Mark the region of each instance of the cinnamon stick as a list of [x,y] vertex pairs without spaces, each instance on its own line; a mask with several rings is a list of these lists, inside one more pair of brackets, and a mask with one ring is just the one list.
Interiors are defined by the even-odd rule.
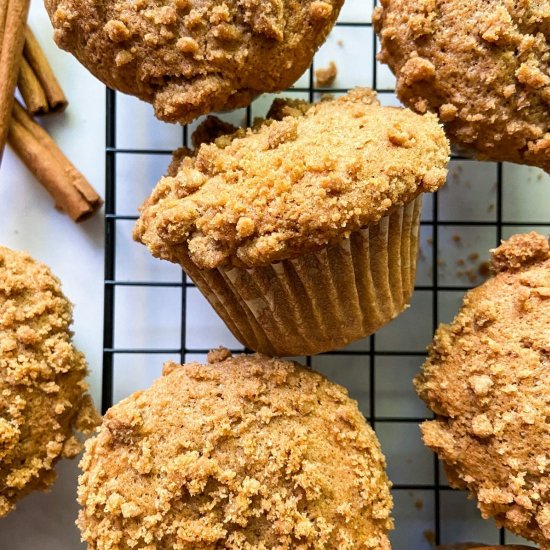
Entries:
[[48,113],[50,109],[47,97],[41,84],[24,55],[21,60],[20,69],[17,85],[29,113],[33,115],[40,115]]
[[[46,57],[43,51],[28,24],[25,30],[25,42],[23,52],[24,57],[28,63],[42,87],[48,103],[48,112],[61,112],[67,107],[68,103],[64,93],[56,78]],[[28,106],[30,113],[35,114]]]
[[17,100],[13,107],[12,119],[9,129],[8,140],[12,148],[35,176],[53,197],[58,207],[65,212],[76,222],[82,221],[93,215],[102,206],[102,200],[84,177],[65,156],[45,130],[34,121]]
[[21,56],[25,39],[25,28],[30,0],[2,0],[2,14],[0,19],[4,24],[0,33],[2,40],[0,54],[0,163],[2,158],[8,132],[13,104],[13,98],[18,76]]

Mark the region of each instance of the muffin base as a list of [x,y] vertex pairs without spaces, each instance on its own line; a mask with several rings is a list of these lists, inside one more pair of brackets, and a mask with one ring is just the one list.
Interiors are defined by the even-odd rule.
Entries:
[[287,356],[310,355],[339,348],[353,341],[370,335],[394,318],[405,309],[414,289],[420,215],[422,199],[420,194],[415,200],[384,218],[376,225],[354,232],[346,239],[300,257],[254,268],[219,268],[201,271],[186,254],[182,261],[182,266],[238,340],[249,349],[270,355]]

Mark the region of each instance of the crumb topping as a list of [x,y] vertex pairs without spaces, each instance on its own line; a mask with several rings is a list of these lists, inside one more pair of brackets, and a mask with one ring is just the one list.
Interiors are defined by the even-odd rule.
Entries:
[[109,2],[82,0],[45,0],[55,32],[54,37],[59,46],[72,53],[97,77],[111,87],[153,103],[156,116],[166,121],[188,123],[200,115],[247,106],[259,93],[280,91],[291,86],[309,66],[316,50],[325,40],[338,16],[343,0],[114,0]]
[[409,107],[423,113],[429,110],[438,113],[452,142],[466,152],[473,152],[483,159],[499,160],[534,165],[550,172],[550,4],[546,1],[521,1],[501,0],[473,1],[454,0],[443,2],[431,0],[385,0],[375,10],[372,21],[381,40],[380,60],[388,64],[396,76],[398,97]]
[[306,103],[278,101],[271,111],[276,120],[268,119],[246,131],[241,129],[229,136],[218,137],[213,143],[206,143],[200,130],[200,149],[182,159],[178,172],[162,179],[141,209],[141,217],[135,228],[135,238],[148,246],[154,256],[178,262],[187,249],[193,262],[201,268],[212,268],[224,265],[258,266],[293,257],[347,237],[352,232],[377,222],[394,208],[408,203],[420,193],[436,191],[445,181],[449,151],[448,143],[434,115],[419,116],[405,109],[380,107],[372,90],[356,89],[345,96],[306,107]]
[[546,547],[550,538],[550,359],[550,250],[547,239],[534,233],[514,236],[492,252],[492,262],[495,275],[482,285],[466,294],[462,308],[451,325],[440,325],[422,372],[415,380],[417,393],[437,415],[435,420],[422,424],[423,441],[444,461],[451,486],[468,489],[477,499],[483,517],[493,516],[499,525]]
[[14,508],[17,500],[34,490],[46,490],[55,480],[54,465],[60,457],[74,458],[82,449],[74,431],[89,433],[99,422],[85,383],[86,363],[82,354],[73,348],[71,338],[72,306],[62,294],[60,282],[44,264],[35,261],[27,255],[0,246],[0,516],[4,516]]
[[343,549],[366,548],[390,550],[386,532],[393,527],[390,512],[392,504],[384,461],[377,438],[343,388],[298,364],[260,355],[232,357],[226,349],[210,351],[208,365],[167,363],[164,374],[150,389],[137,393],[108,410],[98,436],[87,442],[79,488],[80,513],[78,523],[90,550],[101,548],[214,549]]

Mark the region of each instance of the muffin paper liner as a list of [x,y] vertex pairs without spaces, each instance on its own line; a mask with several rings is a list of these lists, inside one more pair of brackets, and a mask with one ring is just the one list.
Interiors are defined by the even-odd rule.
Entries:
[[352,233],[349,238],[297,258],[254,268],[223,268],[200,270],[187,255],[183,259],[183,267],[239,341],[249,349],[271,355],[286,356],[309,355],[339,348],[353,341],[370,335],[394,318],[405,309],[414,289],[420,215],[422,201],[421,194],[415,200],[384,218],[377,224]]

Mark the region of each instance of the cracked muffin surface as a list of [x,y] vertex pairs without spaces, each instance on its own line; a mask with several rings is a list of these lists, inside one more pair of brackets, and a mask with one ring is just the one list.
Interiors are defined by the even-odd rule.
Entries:
[[435,0],[383,0],[372,16],[375,28],[381,39],[380,60],[389,65],[396,76],[398,97],[409,107],[419,112],[433,111],[439,115],[453,144],[466,153],[473,153],[481,159],[506,161],[537,166],[550,172],[550,2],[546,0],[453,0],[444,2]]
[[444,463],[452,487],[467,489],[476,498],[483,517],[494,517],[498,525],[540,544],[544,548],[550,548],[550,255],[548,239],[534,232],[514,236],[492,251],[493,278],[466,294],[462,308],[452,323],[439,326],[422,372],[415,380],[416,391],[436,415],[436,420],[425,422],[421,427],[424,441]]
[[165,121],[187,123],[203,114],[247,106],[259,93],[280,91],[292,85],[309,66],[316,50],[323,43],[335,22],[343,0],[116,0],[112,1],[64,0],[44,0],[55,30],[55,40],[60,47],[70,52],[98,78],[110,87],[138,97],[153,104],[157,117]]
[[406,205],[423,192],[434,192],[445,183],[450,146],[434,114],[418,115],[407,109],[380,106],[375,93],[368,89],[357,88],[344,96],[312,105],[302,101],[276,100],[265,121],[259,121],[253,128],[214,138],[228,129],[224,126],[216,126],[209,118],[194,141],[199,147],[194,151],[184,150],[177,154],[168,175],[161,180],[141,208],[141,216],[134,231],[134,237],[147,246],[155,256],[180,264],[187,254],[198,267],[207,269],[228,265],[252,267],[292,258],[348,237],[352,232],[379,221],[397,208]]
[[182,366],[167,362],[162,376],[149,389],[135,393],[107,411],[98,437],[87,441],[79,487],[79,501],[82,506],[78,523],[89,548],[180,550],[225,548],[238,550],[391,548],[386,533],[392,526],[390,515],[392,504],[384,461],[376,436],[344,389],[299,364],[259,355],[233,356],[223,348],[209,352],[209,364],[190,363]]
[[74,432],[88,433],[100,422],[88,394],[85,379],[87,371],[84,356],[73,347],[69,327],[72,321],[72,306],[62,293],[60,283],[45,265],[24,254],[0,246],[0,518],[10,512],[20,498],[35,490],[47,490],[55,480],[54,464],[62,457],[73,458],[83,449]]

